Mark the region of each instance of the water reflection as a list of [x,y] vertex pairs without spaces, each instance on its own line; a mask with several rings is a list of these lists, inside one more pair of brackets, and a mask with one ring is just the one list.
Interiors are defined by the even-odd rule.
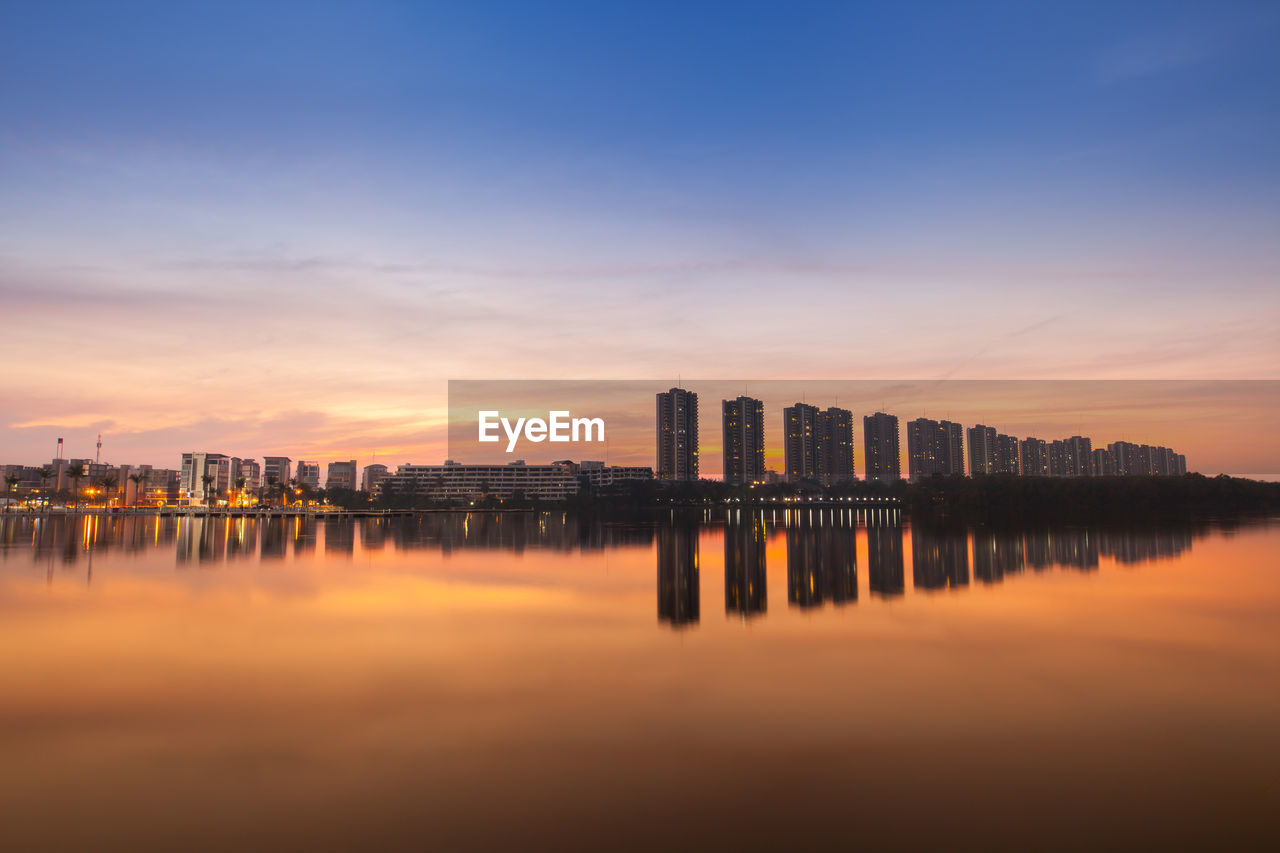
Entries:
[[658,583],[658,619],[678,627],[696,624],[700,617],[700,583],[698,561],[698,529],[694,525],[681,523],[660,528],[657,535]]
[[952,587],[967,586],[969,582],[969,568],[967,535],[964,530],[948,532],[933,532],[912,528],[913,584],[916,589],[938,589]]
[[786,529],[788,603],[796,607],[807,608],[819,606],[828,601],[840,605],[857,601],[856,527],[836,523],[822,524],[823,516],[819,514],[817,527],[812,517],[806,517]]
[[[1173,558],[1189,550],[1198,531],[1188,528],[1117,529],[1075,528],[1015,530],[909,527],[893,511],[794,510],[775,513],[733,511],[612,524],[575,518],[562,513],[434,513],[397,517],[176,518],[87,516],[15,517],[0,519],[0,557],[7,561],[28,552],[52,579],[55,567],[80,570],[85,581],[92,582],[94,561],[119,550],[128,555],[171,552],[178,567],[214,568],[229,561],[352,560],[358,555],[434,550],[444,556],[465,551],[493,551],[519,555],[530,551],[573,552],[625,549],[651,549],[656,563],[658,620],[674,627],[695,625],[700,621],[701,581],[699,558],[702,537],[722,536],[725,612],[748,620],[768,613],[770,550],[776,549],[775,571],[782,572],[781,549],[785,546],[785,583],[788,605],[799,610],[854,604],[859,600],[858,551],[864,550],[867,569],[864,591],[882,599],[968,588],[971,578],[981,585],[995,585],[1028,570],[1042,572],[1055,568],[1094,572],[1104,557],[1126,566]],[[909,591],[904,570],[908,547],[912,569]]]
[[898,526],[874,526],[867,529],[869,575],[871,592],[886,597],[903,595],[904,589],[903,530]]
[[725,584],[725,613],[737,613],[746,618],[765,613],[767,609],[767,542],[765,522],[761,516],[751,513],[744,522],[740,513],[726,527],[724,538]]

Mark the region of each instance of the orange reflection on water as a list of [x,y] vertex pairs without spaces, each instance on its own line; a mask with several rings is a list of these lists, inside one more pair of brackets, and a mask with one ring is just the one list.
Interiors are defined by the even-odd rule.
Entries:
[[[695,528],[700,618],[674,631],[656,613],[658,546],[651,535],[591,530],[587,547],[557,533],[526,539],[523,526],[485,521],[460,539],[427,525],[397,539],[361,529],[293,529],[284,557],[255,529],[252,557],[226,556],[227,531],[124,531],[95,545],[91,584],[84,536],[45,555],[27,539],[0,552],[1,839],[19,845],[131,843],[228,846],[269,837],[303,845],[653,845],[736,846],[850,838],[903,843],[1073,844],[1103,827],[1116,842],[1259,840],[1275,829],[1280,699],[1273,663],[1280,658],[1280,527],[1205,533],[1178,554],[1129,565],[1103,553],[1094,570],[1025,567],[988,583],[976,577],[979,532],[961,535],[971,574],[966,586],[925,590],[914,585],[916,530],[855,528],[857,598],[802,607],[788,601],[788,531],[766,529],[767,608],[750,620],[725,606],[725,525]],[[902,593],[871,595],[873,559],[901,536]]]

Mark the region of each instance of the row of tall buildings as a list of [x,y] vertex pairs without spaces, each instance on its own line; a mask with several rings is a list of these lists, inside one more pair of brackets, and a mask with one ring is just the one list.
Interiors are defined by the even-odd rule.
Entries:
[[[1185,456],[1167,447],[1117,442],[1095,449],[1090,438],[1081,436],[1049,441],[1032,437],[1020,439],[980,424],[967,429],[955,421],[918,418],[907,423],[908,478],[914,481],[935,475],[992,474],[1067,477],[1127,475],[1175,475],[1187,473]],[[782,481],[830,486],[856,480],[852,411],[835,407],[825,409],[799,402],[783,409],[783,473],[772,472],[765,467],[765,414],[762,400],[741,396],[722,402],[722,430],[723,476],[726,483],[737,485]],[[698,394],[684,389],[674,388],[656,395],[656,472],[659,480],[695,480],[699,477]],[[865,478],[872,482],[891,482],[901,479],[899,419],[894,415],[878,412],[863,417]]]
[[[297,486],[317,490],[321,488],[321,464],[311,460],[293,460],[289,457],[265,456],[261,463],[252,458],[241,458],[219,453],[188,452],[182,454],[182,463],[179,475],[179,489],[182,497],[198,500],[228,496],[234,491],[256,496],[274,486]],[[361,475],[356,460],[328,462],[323,487],[327,490],[342,489],[355,490],[359,488],[369,490],[387,474],[387,466],[378,464],[366,466]]]
[[[313,489],[320,489],[321,465],[316,461],[300,460],[296,463],[288,457],[265,457],[261,463],[251,458],[241,458],[219,453],[189,452],[182,454],[180,469],[167,469],[146,465],[116,465],[92,459],[55,458],[46,466],[4,465],[2,474],[18,478],[13,491],[29,496],[80,493],[78,497],[88,496],[125,506],[168,504],[184,499],[202,502],[212,498],[227,498],[236,492],[255,498],[273,484],[305,485]],[[362,487],[369,490],[388,474],[386,465],[367,465],[359,482],[356,460],[329,462],[324,483],[326,489]]]

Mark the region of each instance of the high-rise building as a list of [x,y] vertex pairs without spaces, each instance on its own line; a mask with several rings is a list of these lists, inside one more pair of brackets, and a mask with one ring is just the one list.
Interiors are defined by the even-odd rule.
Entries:
[[783,409],[784,471],[787,482],[796,483],[805,481],[818,482],[818,447],[820,434],[819,411],[815,406],[799,403]]
[[734,400],[722,400],[723,459],[723,477],[725,482],[732,485],[742,485],[764,482],[764,412],[762,400],[740,396]]
[[1091,469],[1093,476],[1114,476],[1116,472],[1114,457],[1110,450],[1101,448],[1093,450],[1091,456]]
[[853,438],[853,413],[849,410],[831,406],[819,415],[818,480],[825,487],[854,481],[856,477],[855,458]]
[[313,489],[318,489],[320,481],[320,465],[318,461],[301,460],[296,464],[295,478],[299,486],[305,485]]
[[292,478],[292,459],[287,457],[264,456],[262,475],[264,485],[287,484]]
[[962,451],[962,428],[960,424],[948,421],[935,421],[924,417],[908,422],[908,450],[909,478],[914,481],[936,475],[964,474]]
[[1092,453],[1091,438],[1076,435],[1063,441],[1064,451],[1063,463],[1065,472],[1064,476],[1075,477],[1091,476],[1092,472]]
[[1048,446],[1044,440],[1029,437],[1020,443],[1020,453],[1021,473],[1025,476],[1049,476],[1049,468]]
[[361,490],[369,494],[373,494],[376,486],[388,476],[388,466],[380,464],[372,464],[364,467],[361,480]]
[[995,473],[1010,474],[1019,474],[1019,443],[1016,437],[997,433],[995,445]]
[[990,474],[995,473],[996,465],[996,432],[994,428],[979,424],[968,430],[969,469],[971,474]]
[[656,395],[656,420],[657,480],[697,480],[699,447],[698,436],[698,399],[696,393],[673,387],[667,392],[661,392]]
[[961,476],[965,475],[965,469],[963,447],[963,427],[959,423],[943,420],[940,425],[945,435],[944,447],[947,449],[943,459],[943,474]]
[[898,421],[896,416],[880,412],[864,417],[864,453],[866,460],[866,479],[870,482],[896,482],[900,477],[900,451]]
[[262,484],[261,467],[255,459],[241,459],[236,478],[244,478],[244,484],[243,489],[250,494],[257,494]]
[[219,495],[225,495],[234,483],[233,470],[238,470],[239,460],[223,454],[213,453],[188,452],[182,454],[179,488],[181,494],[190,499],[204,501]]
[[357,463],[355,459],[346,461],[336,461],[328,463],[325,490],[338,488],[352,490],[356,489]]

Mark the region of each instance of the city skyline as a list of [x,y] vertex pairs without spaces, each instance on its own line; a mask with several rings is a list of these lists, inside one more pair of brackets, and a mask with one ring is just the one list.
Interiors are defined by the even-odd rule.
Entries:
[[734,16],[660,4],[569,13],[579,28],[506,2],[435,12],[389,3],[212,7],[197,26],[130,4],[36,4],[10,10],[0,34],[4,134],[0,146],[0,293],[6,316],[1,384],[0,457],[39,460],[59,434],[86,457],[97,433],[107,434],[115,458],[171,458],[193,447],[239,447],[309,459],[444,459],[448,378],[522,376],[647,378],[737,373],[765,377],[1276,379],[1280,136],[1273,88],[1280,9],[1255,3],[1071,6],[941,5],[926,15],[884,4],[793,4],[785,17],[754,3],[736,4]]
[[[1072,435],[1066,438],[1053,438],[1051,433],[1021,437],[1009,435],[981,423],[971,427],[948,420],[936,421],[922,417],[902,423],[904,419],[891,413],[885,416],[893,419],[891,444],[898,447],[897,470],[905,480],[932,473],[1054,473],[1068,471],[1073,475],[1084,475],[1091,470],[1110,472],[1117,464],[1119,472],[1135,470],[1124,463],[1124,457],[1113,459],[1116,444],[1136,452],[1138,447],[1167,448],[1171,443],[1154,439],[1131,441],[1108,434],[1091,436]],[[668,401],[666,417],[684,417],[680,429],[669,428],[668,433],[674,443],[677,433],[685,435],[691,427],[697,438],[693,443],[680,438],[680,453],[685,456],[684,470],[688,471],[690,460],[697,467],[697,459],[711,453],[721,456],[727,445],[724,440],[731,412],[738,412],[733,406],[748,405],[752,412],[752,422],[764,426],[759,439],[755,439],[752,454],[765,462],[759,473],[785,480],[813,480],[825,485],[831,485],[844,479],[838,472],[834,477],[821,475],[818,469],[823,452],[830,455],[831,449],[823,450],[821,431],[834,415],[851,421],[853,413],[847,409],[832,406],[825,410],[799,402],[782,407],[781,431],[776,433],[767,425],[772,422],[765,414],[766,404],[761,400],[741,395],[733,400],[723,400],[719,444],[704,439],[712,438],[711,427],[705,432],[698,427],[698,393],[686,388],[674,388],[658,394],[658,442],[662,444],[664,411],[663,400]],[[307,483],[314,489],[320,486],[320,471],[324,461],[297,460],[297,468],[289,468],[294,461],[289,457],[263,457],[260,476],[256,471],[249,475],[251,480],[259,476],[264,481],[273,476],[280,482],[297,481]],[[809,444],[809,463],[812,476],[790,471],[787,462],[788,446],[794,443],[789,436],[789,419],[794,411],[810,412],[811,418]],[[670,477],[664,474],[661,461],[655,457],[654,433],[649,432],[650,437],[639,453],[644,459],[638,462],[625,453],[618,453],[619,445],[613,444],[614,459],[623,466],[648,465],[660,479],[685,479],[690,474]],[[326,486],[337,476],[343,488],[364,480],[355,460],[330,460],[327,465]],[[580,461],[599,456],[609,457],[610,445],[577,453],[557,452],[546,460],[573,457]],[[1268,402],[1274,407],[1277,401],[1268,394],[1274,388],[1272,383],[1244,383],[1245,387],[1252,389],[1254,397]],[[388,465],[374,462],[362,467],[391,467],[402,465],[438,464],[439,460],[411,460]],[[1133,394],[1133,388],[1141,388],[1143,384],[1113,383],[1118,386],[1109,396]],[[847,466],[859,458],[858,443],[852,440],[842,452],[848,456]],[[1174,471],[1174,464],[1160,465],[1147,462],[1146,470]],[[697,475],[707,479],[719,479],[722,471],[707,472],[704,465]],[[974,435],[978,430],[988,445],[984,450],[975,447]],[[922,445],[921,428],[935,433],[929,445]],[[838,383],[838,388],[847,394],[851,388],[867,383]],[[866,459],[862,455],[863,465],[852,465],[852,472],[862,469],[861,479],[866,476]],[[925,452],[937,457],[926,469],[922,456]],[[975,450],[990,462],[975,465]],[[947,455],[959,453],[960,463],[948,462]],[[937,391],[943,384],[927,382],[924,387]],[[1020,417],[1035,416],[1023,404]],[[1016,386],[1027,383],[995,383],[995,387]],[[962,388],[970,388],[974,383],[949,383]],[[1260,409],[1255,414],[1265,420],[1268,411]],[[292,473],[287,476],[280,476],[281,465]],[[864,431],[862,448],[864,455],[868,440]],[[761,476],[743,482],[763,482],[765,477]],[[1088,384],[1087,388],[1106,389],[1104,385]],[[593,394],[598,383],[587,383]],[[92,460],[68,455],[62,459],[77,458],[87,462]],[[1152,406],[1151,401],[1145,401],[1139,408]],[[697,382],[701,386],[725,383]],[[580,450],[590,445],[573,445]],[[229,457],[239,464],[241,457]],[[1096,447],[1091,444],[1095,437],[1099,442]],[[483,386],[506,383],[479,383]],[[984,387],[990,387],[992,383],[979,383]],[[551,387],[563,387],[557,383],[551,383]],[[250,463],[255,457],[243,457]],[[756,383],[767,385],[791,383]],[[679,395],[679,399],[672,402],[673,395]],[[670,452],[677,453],[673,443]],[[1077,420],[1072,429],[1080,427]],[[616,409],[611,417],[618,418]],[[946,454],[940,450],[945,444]],[[513,457],[501,461],[511,462]]]

